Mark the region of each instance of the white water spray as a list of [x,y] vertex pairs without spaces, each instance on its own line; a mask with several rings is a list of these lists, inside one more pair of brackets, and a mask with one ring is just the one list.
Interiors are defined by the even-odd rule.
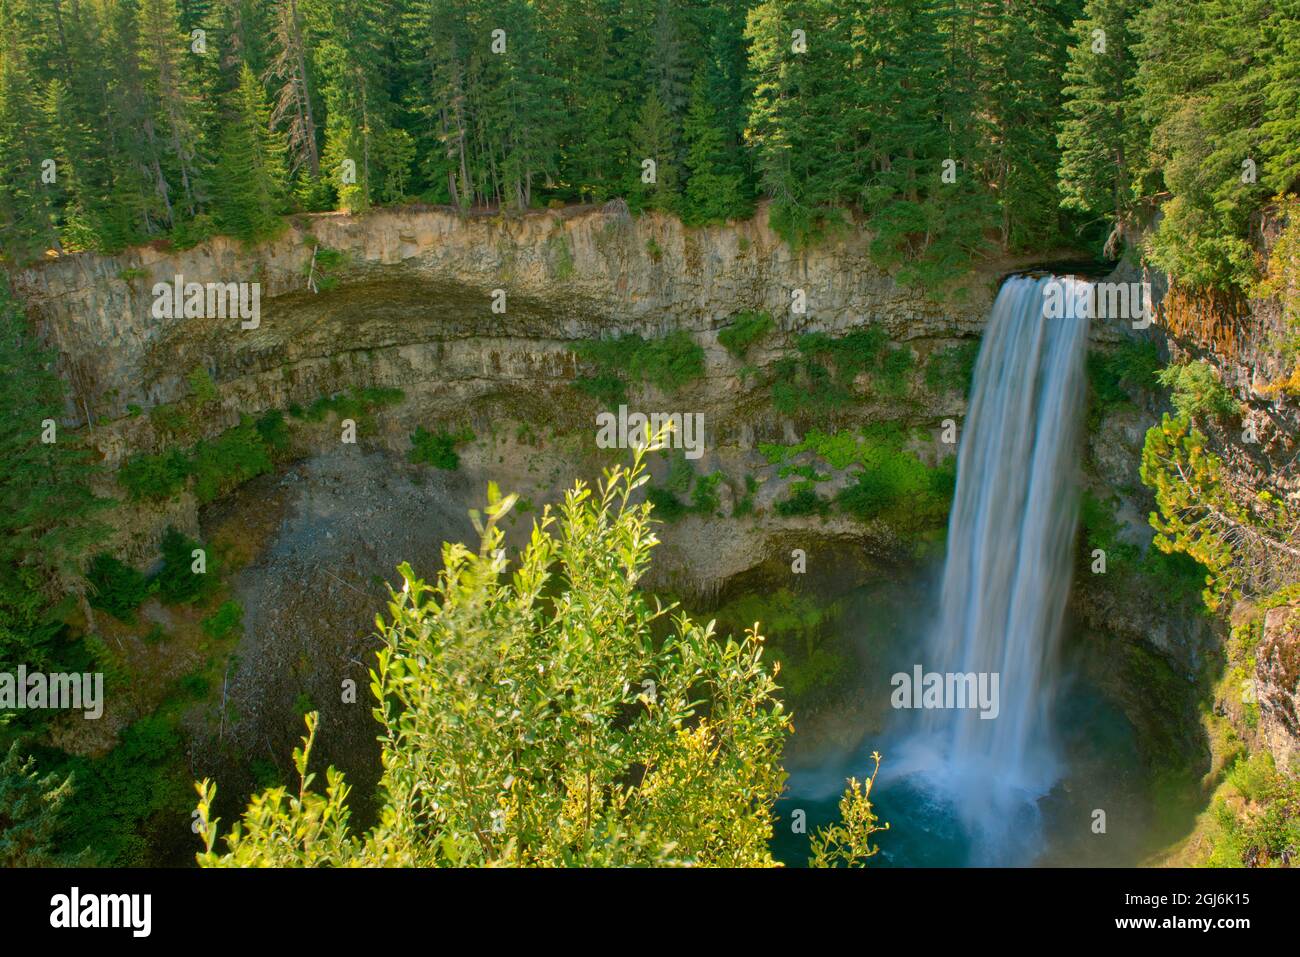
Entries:
[[921,732],[899,770],[917,772],[924,785],[953,806],[971,837],[979,863],[1016,863],[1018,846],[1030,841],[1037,822],[1036,803],[1058,779],[1058,763],[1051,727],[1059,643],[1072,568],[1072,547],[1078,512],[1078,456],[1085,399],[1084,360],[1088,332],[1086,318],[1044,318],[1044,289],[1052,282],[1067,284],[1067,293],[1086,292],[1086,284],[1074,279],[1013,277],[1004,284],[994,305],[980,351],[960,452],[938,620],[924,646],[922,662],[927,672],[999,676],[1000,700],[997,717],[986,721],[977,708],[950,708],[922,711]]

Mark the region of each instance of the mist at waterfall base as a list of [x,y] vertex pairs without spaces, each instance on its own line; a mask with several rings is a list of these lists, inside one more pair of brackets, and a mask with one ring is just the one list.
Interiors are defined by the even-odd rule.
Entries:
[[1041,805],[1065,772],[1059,729],[1064,714],[1092,712],[1093,738],[1124,737],[1123,720],[1106,712],[1084,688],[1061,696],[1060,652],[1078,511],[1078,464],[1086,398],[1084,370],[1087,318],[1044,318],[1045,285],[1062,282],[1070,293],[1086,292],[1086,284],[1073,279],[1013,277],[1004,283],[991,312],[978,359],[958,457],[957,479],[937,606],[927,621],[914,609],[934,606],[934,596],[913,606],[913,623],[898,622],[891,650],[878,662],[881,672],[867,678],[871,695],[892,695],[891,676],[911,673],[917,664],[927,673],[999,675],[999,702],[997,717],[985,718],[976,707],[892,710],[880,735],[836,759],[794,771],[778,813],[803,808],[810,828],[832,818],[846,776],[869,771],[864,753],[877,749],[887,755],[872,796],[881,820],[895,822],[893,831],[881,835],[882,863],[921,865],[1021,865],[1035,862],[1044,845]]

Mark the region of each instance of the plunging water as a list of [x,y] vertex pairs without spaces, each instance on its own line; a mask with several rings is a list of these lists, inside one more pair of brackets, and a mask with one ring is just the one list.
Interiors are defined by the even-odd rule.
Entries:
[[1014,277],[1004,284],[993,308],[977,362],[971,400],[959,452],[957,478],[937,622],[924,643],[920,659],[925,672],[995,677],[999,697],[994,718],[988,708],[950,706],[920,712],[920,730],[901,757],[899,771],[916,774],[920,785],[950,804],[968,833],[978,862],[1009,862],[1018,858],[1017,845],[1033,841],[1037,800],[1049,790],[1060,772],[1051,727],[1060,638],[1072,569],[1072,545],[1078,510],[1078,454],[1085,399],[1086,318],[1044,318],[1046,284],[1065,283],[1068,295],[1086,294],[1086,285],[1073,279]]

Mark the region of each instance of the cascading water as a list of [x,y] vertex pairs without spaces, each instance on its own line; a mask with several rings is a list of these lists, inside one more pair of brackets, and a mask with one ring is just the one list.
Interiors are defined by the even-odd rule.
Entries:
[[1086,318],[1045,318],[1044,309],[1049,282],[1063,285],[1067,303],[1092,292],[1087,284],[1075,279],[1013,277],[1003,285],[992,310],[976,367],[972,395],[958,457],[957,485],[951,516],[939,614],[921,655],[924,674],[996,676],[997,710],[947,706],[919,711],[920,727],[896,770],[917,775],[918,783],[951,806],[967,832],[978,863],[1015,863],[1037,826],[1036,803],[1058,778],[1058,768],[1051,728],[1059,642],[1072,570],[1072,546],[1078,511],[1078,449],[1085,402],[1084,359],[1088,331]]

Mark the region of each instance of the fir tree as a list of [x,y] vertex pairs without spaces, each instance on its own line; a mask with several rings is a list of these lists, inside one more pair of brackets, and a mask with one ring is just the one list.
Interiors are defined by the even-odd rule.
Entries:
[[693,85],[691,103],[684,127],[684,136],[687,149],[686,165],[689,176],[682,205],[682,219],[689,224],[715,222],[747,216],[753,210],[746,193],[744,171],[733,164],[733,155],[727,150],[724,134],[720,127],[710,99],[705,71],[699,70]]
[[232,97],[231,112],[223,133],[216,175],[219,224],[228,232],[244,238],[254,238],[274,231],[282,207],[286,178],[284,159],[285,146],[270,130],[269,110],[263,89],[249,66],[241,69],[239,85]]
[[7,279],[0,279],[0,367],[8,371],[0,379],[0,457],[6,464],[0,475],[0,670],[9,670],[20,661],[33,668],[55,660],[54,641],[68,608],[62,599],[85,593],[81,569],[88,547],[101,537],[104,528],[92,518],[107,502],[94,496],[87,485],[94,470],[89,455],[73,430],[64,424],[64,384],[50,367],[52,357],[30,337],[24,313],[9,291]]
[[[656,91],[652,90],[643,103],[632,135],[634,164],[629,192],[629,200],[636,207],[647,207],[667,211],[675,209],[678,201],[681,173],[676,160],[671,119]],[[647,160],[653,162],[653,182],[645,182],[650,167],[645,164]]]
[[[1073,25],[1073,39],[1064,78],[1064,114],[1058,139],[1061,152],[1059,175],[1063,206],[1089,214],[1108,217],[1118,229],[1130,221],[1136,198],[1134,194],[1135,167],[1141,162],[1143,131],[1132,96],[1132,83],[1137,67],[1133,19],[1140,6],[1137,0],[1088,0],[1083,17]],[[1112,256],[1118,254],[1116,233],[1106,245]]]

